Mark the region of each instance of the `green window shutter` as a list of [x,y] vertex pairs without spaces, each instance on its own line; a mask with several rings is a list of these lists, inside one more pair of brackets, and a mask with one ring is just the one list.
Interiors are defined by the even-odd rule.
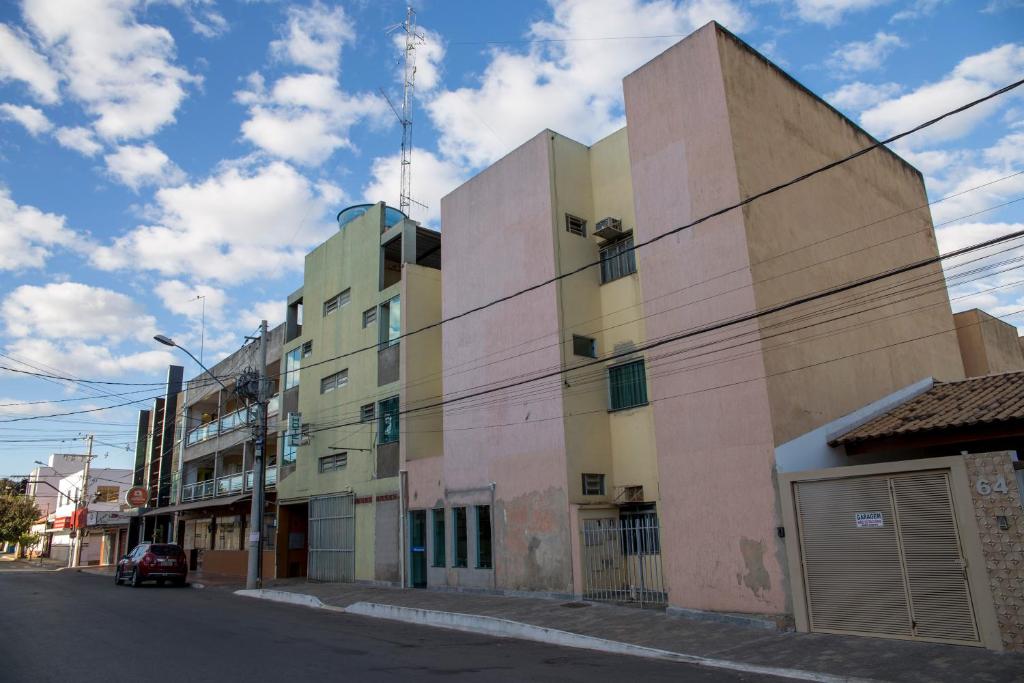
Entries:
[[648,402],[643,360],[640,360],[609,368],[609,384],[610,410],[619,410],[642,405]]
[[432,510],[433,536],[433,567],[446,567],[445,538],[445,512],[443,507]]

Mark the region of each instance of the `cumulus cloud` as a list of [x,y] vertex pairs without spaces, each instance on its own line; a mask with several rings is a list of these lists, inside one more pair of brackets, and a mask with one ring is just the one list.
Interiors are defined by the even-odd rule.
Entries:
[[17,204],[13,199],[8,188],[0,186],[0,271],[43,267],[50,256],[54,247],[78,247],[81,239],[75,232],[66,227],[66,220],[64,216],[44,212],[32,206]]
[[110,244],[93,250],[92,263],[104,270],[149,269],[171,277],[185,275],[194,280],[237,285],[254,280],[267,280],[301,268],[306,249],[327,237],[332,227],[322,221],[328,207],[318,187],[285,162],[274,162],[261,167],[228,166],[202,181],[156,191],[154,205],[148,209],[152,222],[133,229]]
[[794,0],[797,15],[805,21],[823,24],[827,26],[834,26],[840,22],[846,14],[865,10],[891,2],[893,0]]
[[42,339],[94,341],[103,340],[118,342],[130,339],[146,340],[155,333],[155,319],[130,297],[109,289],[73,282],[61,282],[43,286],[23,285],[13,290],[0,305],[0,312],[7,334],[16,337]]
[[916,0],[904,8],[893,15],[890,20],[890,23],[917,19],[931,15],[939,7],[944,4],[947,4],[949,0]]
[[135,12],[144,4],[137,0],[99,0],[89,3],[70,3],[63,0],[24,0],[23,17],[36,38],[67,82],[68,92],[95,118],[95,130],[106,139],[129,139],[148,136],[175,119],[175,112],[185,97],[187,86],[201,82],[199,78],[175,64],[175,41],[168,30],[136,21]]
[[[423,93],[434,89],[440,82],[442,65],[446,52],[446,48],[441,35],[428,29],[418,27],[416,32],[423,38],[416,44],[416,63],[415,86],[418,92]],[[398,60],[396,68],[396,81],[400,83],[404,80],[404,55],[406,43],[406,33],[402,31],[397,31],[391,36]]]
[[6,103],[0,105],[0,118],[10,119],[20,124],[33,136],[50,131],[53,126],[42,110],[28,105],[17,105]]
[[526,38],[548,42],[534,43],[526,52],[507,49],[495,49],[477,85],[438,92],[425,107],[440,134],[439,145],[441,155],[473,167],[485,166],[547,127],[589,143],[623,126],[621,78],[678,40],[674,38],[615,41],[613,50],[606,41],[574,40],[608,35],[612,26],[614,35],[643,35],[686,34],[713,18],[740,32],[752,21],[739,5],[724,0],[676,3],[665,0],[611,0],[601,3],[578,0],[562,0],[553,3],[553,19],[532,23]]
[[837,76],[842,77],[850,74],[879,69],[894,50],[908,46],[898,35],[878,31],[870,41],[855,41],[845,44],[833,52],[825,63]]
[[[424,223],[437,224],[440,219],[440,199],[466,180],[468,173],[466,169],[451,161],[439,158],[429,151],[415,150],[413,156],[415,172],[411,179],[411,195],[416,201],[426,205],[426,209],[414,203],[411,208],[411,217]],[[371,179],[362,191],[367,202],[383,201],[392,206],[399,206],[400,167],[400,155],[375,158],[370,171]]]
[[39,54],[32,45],[29,37],[5,24],[0,24],[0,82],[15,80],[25,83],[35,99],[42,103],[53,104],[60,100],[59,86],[60,77],[56,71],[50,67],[45,57]]
[[102,150],[102,145],[97,142],[94,134],[90,129],[83,127],[61,127],[55,131],[54,136],[60,145],[66,148],[74,150],[86,156],[94,156]]
[[869,84],[857,81],[845,85],[825,96],[826,100],[836,107],[851,112],[859,112],[892,98],[902,90],[901,86],[896,83]]
[[246,310],[241,313],[240,321],[243,328],[251,329],[258,327],[262,320],[266,320],[268,324],[268,329],[272,329],[277,325],[284,322],[286,307],[286,300],[271,299],[254,303],[246,307]]
[[167,366],[179,361],[169,349],[155,349],[139,352],[119,351],[106,342],[96,344],[75,340],[56,340],[33,338],[22,338],[6,345],[8,354],[29,358],[35,363],[64,369],[75,374],[92,377],[118,377],[131,372],[151,373],[166,372]]
[[[883,137],[914,126],[937,115],[985,95],[1017,78],[1024,69],[1024,45],[1006,44],[964,59],[943,79],[922,86],[904,95],[880,102],[862,113],[861,123],[876,136]],[[950,141],[967,135],[981,122],[1014,99],[1012,94],[985,103],[952,117],[912,136],[906,144],[916,147],[930,143]]]
[[323,73],[334,73],[339,71],[342,45],[355,40],[355,32],[353,24],[341,6],[327,7],[318,0],[308,7],[288,7],[288,19],[281,38],[272,42],[270,46],[271,54],[282,61]]
[[104,157],[108,173],[120,182],[136,191],[145,185],[173,186],[184,182],[186,176],[182,170],[175,165],[165,153],[150,142],[143,146],[121,146],[114,152]]

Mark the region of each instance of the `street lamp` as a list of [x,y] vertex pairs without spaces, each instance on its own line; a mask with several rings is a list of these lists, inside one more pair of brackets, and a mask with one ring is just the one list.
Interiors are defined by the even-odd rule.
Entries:
[[222,387],[226,391],[230,391],[225,384],[218,378],[198,359],[186,348],[178,344],[173,340],[165,335],[157,334],[152,338],[157,342],[170,347],[175,347],[181,350],[189,356],[194,361]]

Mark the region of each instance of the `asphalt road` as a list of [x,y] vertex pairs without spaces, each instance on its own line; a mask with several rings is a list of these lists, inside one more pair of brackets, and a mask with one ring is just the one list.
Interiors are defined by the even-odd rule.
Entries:
[[141,588],[116,587],[109,578],[76,572],[0,572],[0,681],[53,681],[83,683],[121,681],[186,683],[192,681],[279,681],[283,683],[323,680],[366,681],[617,681],[776,681],[780,680],[675,663],[620,656],[404,624],[238,597],[220,590],[145,586]]

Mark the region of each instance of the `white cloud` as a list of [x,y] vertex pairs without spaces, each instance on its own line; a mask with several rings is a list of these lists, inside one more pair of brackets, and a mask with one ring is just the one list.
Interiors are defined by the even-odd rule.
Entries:
[[[418,26],[416,32],[424,39],[416,44],[415,57],[416,61],[415,88],[417,92],[424,93],[433,89],[440,83],[442,66],[446,51],[444,41],[440,34]],[[397,30],[393,35],[392,39],[398,61],[396,67],[396,82],[401,83],[404,79],[404,55],[406,43],[406,32]]]
[[114,152],[104,157],[109,174],[135,191],[146,185],[173,186],[184,182],[186,177],[183,171],[175,165],[165,153],[150,142],[143,146],[121,146]]
[[899,11],[890,18],[890,23],[895,23],[901,21],[918,19],[932,14],[940,6],[947,3],[950,0],[915,0],[904,9]]
[[175,44],[170,32],[164,28],[136,22],[135,13],[143,4],[138,0],[99,0],[89,3],[70,3],[63,0],[25,0],[23,10],[25,20],[68,82],[68,90],[96,120],[94,129],[107,139],[131,139],[150,135],[175,119],[175,112],[186,95],[186,86],[200,82],[200,78],[175,65]]
[[806,21],[832,26],[838,24],[846,13],[861,11],[889,3],[892,0],[794,0],[797,13],[800,18]]
[[6,332],[15,337],[30,337],[37,339],[96,341],[101,340],[117,342],[129,339],[146,340],[155,333],[155,319],[147,314],[132,298],[109,289],[73,282],[62,282],[43,286],[21,285],[9,294],[0,305],[0,314],[5,324]]
[[271,54],[280,60],[323,73],[334,73],[339,70],[342,45],[355,40],[355,31],[352,23],[341,6],[329,8],[317,0],[310,7],[288,7],[288,21],[281,38],[270,43]]
[[64,216],[43,212],[33,206],[19,205],[13,200],[8,189],[0,185],[0,270],[14,270],[24,268],[42,268],[55,246],[76,247],[79,242],[79,237],[65,225],[66,220]]
[[138,226],[109,245],[94,249],[92,255],[93,264],[102,269],[154,270],[167,276],[189,275],[192,279],[237,285],[248,281],[273,279],[287,272],[301,269],[307,247],[317,244],[329,235],[333,227],[323,221],[328,208],[316,186],[284,162],[274,162],[266,166],[248,169],[238,166],[229,166],[201,182],[157,190],[151,209],[152,224]]
[[54,104],[60,100],[59,88],[60,76],[50,67],[45,58],[34,49],[28,37],[5,24],[0,24],[0,82],[15,80],[24,82],[38,101],[47,104]]
[[205,297],[205,314],[210,320],[219,318],[228,299],[226,292],[222,289],[204,284],[189,284],[183,281],[171,279],[160,282],[154,289],[165,307],[171,312],[184,317],[201,319]]
[[[1007,44],[964,59],[944,78],[934,83],[927,84],[899,97],[881,102],[864,112],[861,117],[862,124],[875,135],[883,138],[902,130],[910,128],[942,113],[985,95],[1010,82],[1024,70],[1024,45]],[[1015,95],[1009,94],[985,103],[949,118],[911,137],[906,143],[916,147],[924,144],[952,140],[968,134],[982,121],[1000,108],[1008,105]]]
[[385,102],[379,96],[368,94],[351,95],[340,90],[335,77],[317,73],[307,73],[283,77],[277,81],[268,94],[261,74],[252,74],[247,78],[248,89],[236,92],[236,100],[250,106],[249,117],[242,125],[243,136],[265,151],[275,156],[308,165],[321,164],[339,148],[353,148],[349,133],[352,126],[365,119],[373,123],[383,122],[390,113]]
[[[422,222],[436,225],[440,219],[440,199],[466,180],[468,173],[465,169],[451,161],[440,159],[429,151],[415,150],[413,154],[413,173],[411,179],[411,193],[413,199],[427,205],[426,210],[413,203],[410,211],[411,217]],[[400,167],[400,155],[375,158],[370,171],[371,179],[363,190],[364,199],[369,202],[385,201],[388,205],[397,207],[399,203]]]
[[674,3],[667,0],[611,0],[601,3],[578,0],[553,1],[553,20],[532,23],[527,38],[558,41],[534,44],[525,52],[502,49],[494,50],[477,86],[441,91],[427,104],[428,113],[440,133],[439,148],[443,156],[476,167],[484,166],[548,127],[588,143],[623,126],[621,78],[677,41],[677,38],[606,41],[573,39],[618,35],[642,35],[687,34],[713,17],[739,32],[750,24],[749,16],[736,4],[727,1]]
[[53,125],[40,109],[27,105],[17,105],[5,103],[0,105],[0,117],[15,121],[23,126],[31,135],[36,136],[52,129]]
[[901,86],[896,83],[869,84],[857,81],[845,85],[825,96],[826,100],[836,107],[851,112],[859,112],[891,98],[901,91]]
[[245,329],[250,329],[258,327],[263,319],[268,321],[268,329],[272,329],[285,320],[286,300],[271,299],[250,304],[240,315],[241,326]]
[[60,145],[66,148],[77,151],[86,156],[94,156],[102,150],[102,146],[96,141],[93,133],[90,129],[82,127],[61,127],[56,130],[54,135]]
[[839,77],[849,74],[879,69],[891,53],[897,48],[906,47],[906,43],[897,35],[878,31],[870,41],[856,41],[845,44],[833,52],[826,62],[827,66],[836,72]]
[[208,38],[217,37],[227,32],[229,28],[228,23],[224,17],[216,11],[214,0],[148,0],[152,2],[166,2],[182,10],[194,32]]
[[169,350],[161,348],[140,352],[127,352],[120,354],[106,342],[94,344],[75,340],[54,340],[30,338],[23,338],[7,345],[9,354],[32,359],[34,363],[63,368],[76,375],[92,377],[118,377],[131,372],[151,373],[166,372],[167,366],[181,361]]

